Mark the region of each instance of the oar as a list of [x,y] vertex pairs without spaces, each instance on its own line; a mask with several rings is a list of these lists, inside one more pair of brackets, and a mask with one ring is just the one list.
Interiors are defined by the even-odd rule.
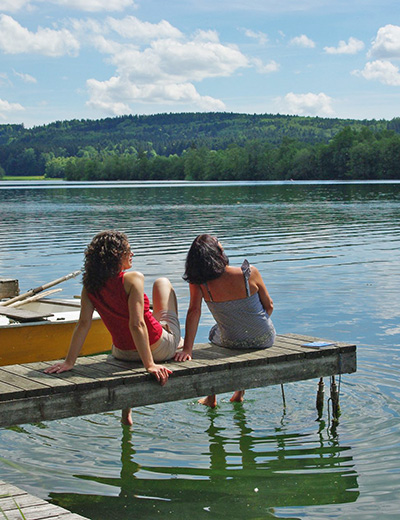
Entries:
[[23,300],[58,284],[68,280],[77,276],[81,273],[81,270],[77,270],[67,275],[53,281],[47,283],[43,285],[30,290],[20,295],[10,299],[5,302],[0,302],[0,304],[4,306],[8,306],[13,303],[17,301]]
[[52,289],[26,298],[26,299],[10,304],[8,307],[16,308],[22,306],[26,304],[48,296],[55,293],[62,291],[62,288],[58,288],[56,289]]

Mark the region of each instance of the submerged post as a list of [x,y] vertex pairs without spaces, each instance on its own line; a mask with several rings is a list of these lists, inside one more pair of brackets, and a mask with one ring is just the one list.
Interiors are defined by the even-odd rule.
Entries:
[[332,405],[332,411],[333,421],[338,421],[340,414],[339,395],[338,389],[335,380],[335,375],[331,376],[331,386],[330,390]]
[[318,388],[316,402],[316,406],[318,414],[318,420],[321,419],[323,413],[324,401],[324,384],[323,377],[321,377],[318,384]]

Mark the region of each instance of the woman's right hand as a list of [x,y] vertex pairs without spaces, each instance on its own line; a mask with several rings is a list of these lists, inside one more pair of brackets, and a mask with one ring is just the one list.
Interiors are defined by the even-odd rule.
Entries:
[[65,361],[61,363],[57,363],[45,369],[44,372],[49,374],[54,373],[60,373],[71,370],[73,368],[73,364],[70,363],[66,361]]
[[162,365],[160,365],[154,364],[147,368],[147,371],[153,375],[161,385],[162,386],[164,386],[168,379],[170,374],[172,374],[172,370],[171,370],[166,367]]

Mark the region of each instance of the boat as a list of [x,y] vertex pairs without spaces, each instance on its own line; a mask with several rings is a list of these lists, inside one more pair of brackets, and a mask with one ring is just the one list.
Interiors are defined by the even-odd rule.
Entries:
[[[24,303],[17,308],[0,306],[0,366],[45,361],[51,361],[65,358],[73,332],[78,320],[80,312],[80,299],[52,299],[43,297],[30,302]],[[80,355],[87,355],[110,351],[113,342],[109,333],[97,312],[94,310],[92,325],[84,344]]]

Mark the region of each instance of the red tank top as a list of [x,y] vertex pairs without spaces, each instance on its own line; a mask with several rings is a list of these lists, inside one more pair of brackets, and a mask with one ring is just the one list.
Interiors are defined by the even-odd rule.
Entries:
[[[87,294],[90,300],[101,317],[112,337],[113,343],[116,347],[122,350],[137,350],[129,328],[129,319],[128,298],[123,285],[124,277],[124,273],[121,272],[114,278],[109,279],[99,293],[95,294]],[[162,332],[162,326],[154,317],[150,309],[149,300],[146,294],[144,294],[144,319],[148,332],[150,345],[154,344],[161,336]]]

